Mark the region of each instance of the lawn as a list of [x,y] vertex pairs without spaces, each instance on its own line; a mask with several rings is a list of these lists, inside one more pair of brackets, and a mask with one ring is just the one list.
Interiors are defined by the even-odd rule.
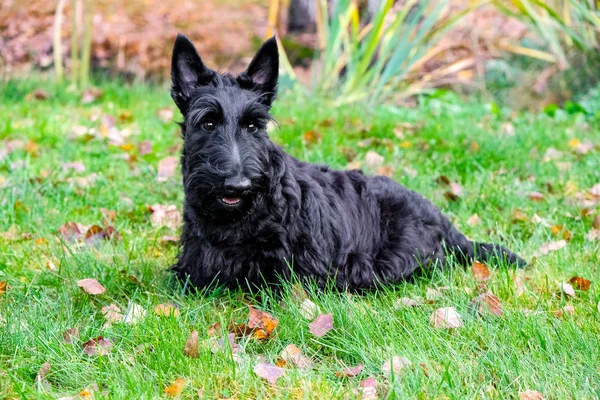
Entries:
[[[515,112],[485,101],[465,101],[445,91],[421,100],[416,108],[380,107],[369,112],[359,107],[332,108],[324,102],[298,93],[283,94],[273,111],[280,125],[272,130],[272,139],[301,160],[329,164],[336,168],[363,167],[366,173],[383,173],[434,201],[471,239],[500,242],[532,262],[522,271],[492,268],[488,282],[480,282],[470,269],[455,268],[367,295],[305,290],[322,314],[332,313],[334,328],[319,338],[308,329],[315,315],[307,315],[306,303],[289,284],[279,296],[267,291],[246,296],[236,291],[185,295],[167,271],[177,255],[176,229],[161,225],[158,206],[181,205],[183,194],[178,170],[171,177],[167,157],[178,155],[181,142],[176,122],[180,117],[164,87],[101,83],[102,97],[82,100],[81,93],[34,80],[4,83],[0,95],[0,278],[0,329],[0,399],[75,397],[123,399],[165,398],[181,389],[171,385],[179,378],[186,381],[179,398],[237,398],[376,398],[358,390],[360,382],[374,378],[378,398],[518,398],[520,391],[537,390],[550,399],[590,399],[600,397],[600,234],[600,217],[600,117],[578,112],[578,108],[538,114]],[[249,306],[270,313],[279,323],[268,339],[258,341],[256,333],[235,338],[236,346],[227,346],[228,325],[248,323]],[[255,367],[259,362],[281,363],[281,352],[294,343],[311,362],[308,368],[298,368],[289,357],[282,376],[272,385],[256,374]],[[436,309],[455,306],[463,325],[453,329],[434,327],[429,318]],[[498,317],[485,307],[477,314],[470,302],[487,289],[498,297],[503,313]],[[62,226],[69,222],[104,229],[90,238],[74,240]],[[106,290],[103,294],[90,295],[77,285],[84,278],[96,278]],[[114,304],[127,321],[108,324],[101,308]],[[197,358],[184,355],[185,342],[195,329],[199,340]],[[395,355],[411,362],[392,372],[384,372],[383,364]],[[87,341],[101,336],[113,343],[98,356]],[[364,367],[356,377],[338,377],[335,373],[360,364]],[[592,281],[588,291],[583,280],[573,282],[574,293],[560,285],[576,275]],[[177,311],[161,315],[154,310],[158,304],[174,304]],[[78,329],[68,344],[64,339],[66,329]],[[400,298],[412,298],[417,306],[401,306]],[[119,233],[103,239],[109,224]],[[37,373],[46,362],[50,371]]]

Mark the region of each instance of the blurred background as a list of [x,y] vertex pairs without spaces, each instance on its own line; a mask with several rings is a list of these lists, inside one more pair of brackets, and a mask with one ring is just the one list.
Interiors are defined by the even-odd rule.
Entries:
[[172,45],[177,32],[185,33],[196,45],[206,63],[223,71],[239,72],[263,40],[275,33],[281,41],[283,88],[295,85],[332,96],[339,104],[367,100],[371,103],[389,101],[410,105],[412,96],[438,88],[450,88],[462,93],[483,93],[510,107],[540,110],[586,96],[599,82],[600,13],[597,0],[289,0],[184,0],[173,3],[157,0],[118,1],[114,0],[0,0],[0,72],[3,79],[42,73],[51,78],[78,86],[87,86],[92,75],[118,76],[131,81],[141,80],[163,82],[168,78]]

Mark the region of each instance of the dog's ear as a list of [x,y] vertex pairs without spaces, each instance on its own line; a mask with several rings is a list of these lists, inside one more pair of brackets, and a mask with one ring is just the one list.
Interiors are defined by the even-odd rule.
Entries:
[[171,96],[183,114],[185,114],[190,96],[193,89],[200,86],[206,85],[214,78],[215,72],[205,66],[191,41],[184,35],[178,34],[173,49],[171,74],[172,82]]
[[264,43],[258,51],[251,62],[247,70],[238,76],[238,80],[242,86],[248,86],[252,89],[260,92],[262,96],[262,102],[270,106],[276,97],[279,69],[279,57],[276,37],[274,36]]

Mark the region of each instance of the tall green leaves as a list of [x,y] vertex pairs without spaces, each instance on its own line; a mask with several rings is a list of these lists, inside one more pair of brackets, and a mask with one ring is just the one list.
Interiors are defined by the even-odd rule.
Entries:
[[434,54],[433,48],[447,29],[467,12],[476,7],[476,3],[452,17],[445,16],[444,9],[448,4],[448,0],[408,0],[398,7],[393,0],[382,0],[370,23],[362,28],[359,22],[359,12],[356,2],[352,0],[339,0],[336,7],[329,13],[326,0],[320,0],[321,29],[320,36],[324,38],[325,47],[317,64],[318,68],[317,90],[324,94],[335,94],[339,104],[365,100],[374,103],[409,96],[436,85],[438,81],[410,75],[415,64],[421,65]]

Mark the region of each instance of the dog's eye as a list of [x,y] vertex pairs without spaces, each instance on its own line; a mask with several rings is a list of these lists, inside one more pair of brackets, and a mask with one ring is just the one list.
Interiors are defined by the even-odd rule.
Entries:
[[208,132],[211,132],[215,130],[215,123],[212,121],[207,121],[202,123],[202,129]]
[[246,128],[248,133],[256,133],[258,131],[258,127],[255,124],[251,123],[252,124],[248,124]]

